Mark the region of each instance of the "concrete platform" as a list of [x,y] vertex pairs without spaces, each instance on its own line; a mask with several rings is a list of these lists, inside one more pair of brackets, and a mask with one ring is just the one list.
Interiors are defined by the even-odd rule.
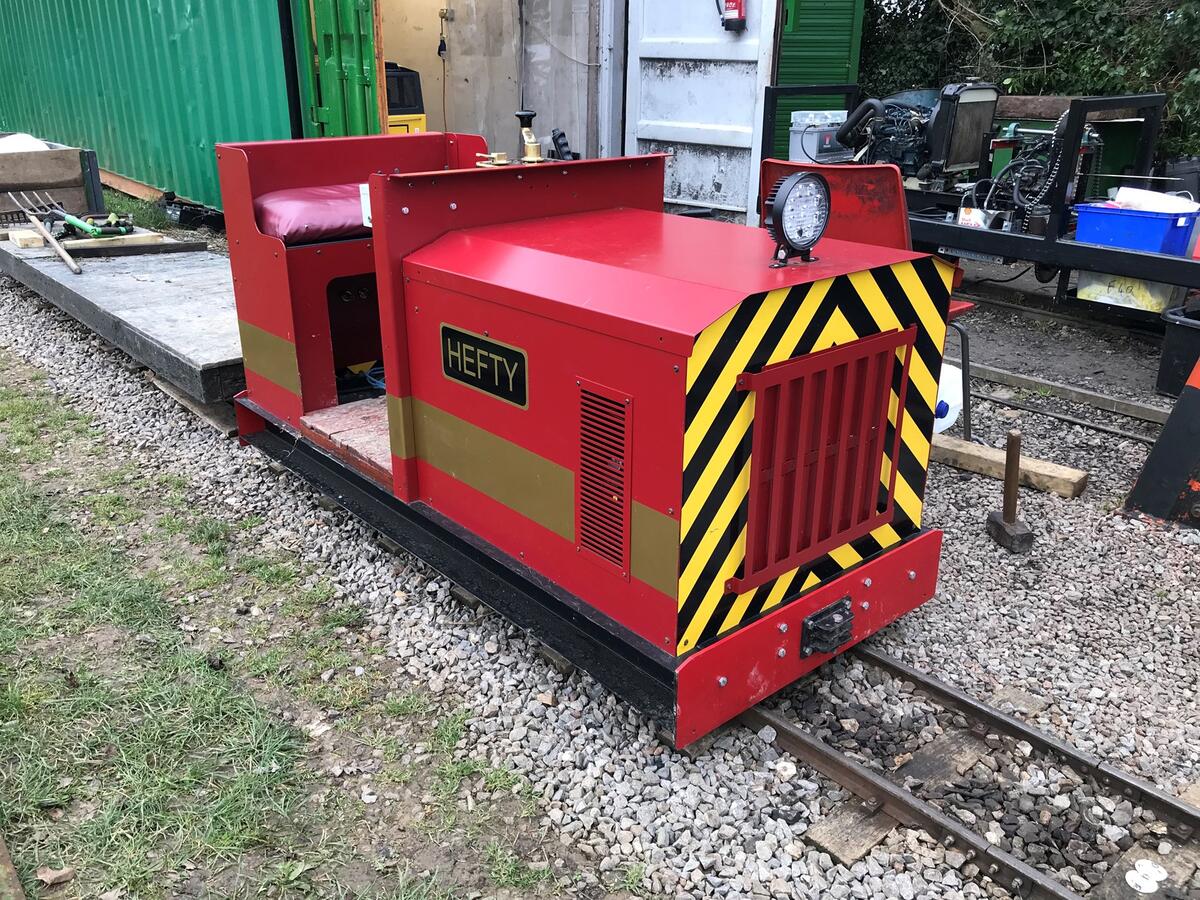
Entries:
[[207,251],[154,253],[80,260],[83,274],[74,276],[49,248],[19,249],[4,241],[0,245],[0,272],[10,275],[198,401],[205,403],[230,399],[245,386],[229,259]]

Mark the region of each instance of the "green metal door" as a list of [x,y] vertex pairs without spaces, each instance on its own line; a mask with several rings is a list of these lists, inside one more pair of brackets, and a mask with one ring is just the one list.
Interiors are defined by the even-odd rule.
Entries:
[[[864,0],[783,0],[783,20],[777,57],[776,85],[854,84],[858,79],[864,8]],[[784,97],[779,102],[774,139],[774,155],[787,159],[791,112],[802,109],[816,110],[841,108],[841,98],[817,97]]]
[[303,124],[305,137],[365,135],[387,131],[379,120],[374,27],[374,0],[291,0],[301,101],[306,112]]

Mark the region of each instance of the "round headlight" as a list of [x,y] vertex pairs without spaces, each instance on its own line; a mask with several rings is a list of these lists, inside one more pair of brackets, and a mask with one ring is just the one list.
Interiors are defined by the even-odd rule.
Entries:
[[830,200],[828,184],[822,176],[813,172],[798,172],[780,179],[769,194],[767,202],[767,226],[777,245],[776,257],[782,261],[798,254],[805,259],[810,259],[809,252],[821,237],[828,223]]

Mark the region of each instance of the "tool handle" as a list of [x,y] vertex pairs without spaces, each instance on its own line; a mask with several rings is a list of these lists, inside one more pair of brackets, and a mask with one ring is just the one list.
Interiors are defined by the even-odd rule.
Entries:
[[73,273],[78,275],[82,273],[81,268],[44,225],[34,214],[26,212],[26,216],[34,227],[56,252],[62,260]]
[[103,232],[100,227],[89,223],[73,215],[63,212],[62,219],[78,230],[94,238],[102,236]]

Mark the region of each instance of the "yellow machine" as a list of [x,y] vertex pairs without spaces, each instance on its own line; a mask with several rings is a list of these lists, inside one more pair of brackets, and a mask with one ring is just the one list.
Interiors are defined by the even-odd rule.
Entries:
[[388,115],[388,133],[393,134],[410,134],[423,133],[427,131],[427,116],[423,114],[406,114],[402,115]]

